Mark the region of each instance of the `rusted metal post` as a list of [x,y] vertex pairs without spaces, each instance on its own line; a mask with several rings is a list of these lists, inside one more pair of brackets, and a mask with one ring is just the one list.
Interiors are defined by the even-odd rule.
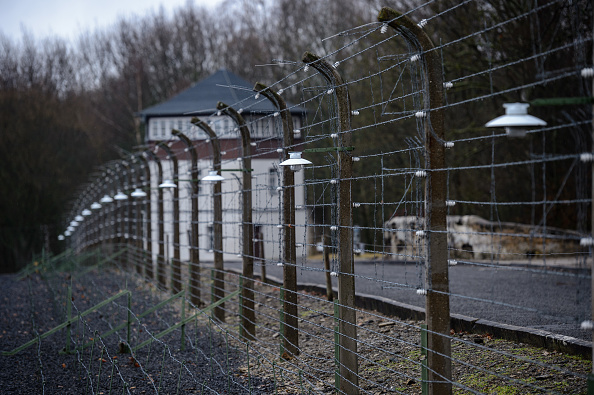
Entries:
[[344,393],[351,395],[359,393],[356,317],[355,302],[355,288],[353,244],[352,210],[351,195],[352,159],[347,148],[351,147],[351,114],[349,93],[346,85],[338,71],[326,61],[307,51],[302,57],[302,61],[314,68],[325,78],[334,91],[338,108],[337,145],[339,174],[338,188],[338,257],[340,264],[340,271],[338,277],[339,321],[340,366],[340,390]]
[[[161,188],[157,188],[158,194],[157,193],[158,216],[158,242],[159,244],[156,268],[156,274],[157,282],[162,289],[166,289],[165,266],[164,262],[165,256],[164,220],[164,208],[163,191]],[[145,155],[155,162],[157,169],[157,186],[163,182],[163,174],[161,161],[152,150],[145,151]],[[152,238],[151,234],[148,238]]]
[[435,49],[429,36],[415,23],[405,16],[389,8],[383,8],[378,15],[378,20],[389,25],[400,33],[420,54],[424,64],[423,88],[425,93],[424,110],[427,119],[425,123],[425,142],[427,178],[425,188],[425,226],[428,233],[426,265],[427,278],[426,319],[428,334],[428,377],[430,394],[448,394],[452,392],[450,324],[449,271],[447,260],[446,185],[445,160],[443,100],[443,81],[440,54]]
[[200,265],[199,242],[199,219],[198,196],[199,192],[198,167],[198,154],[190,139],[184,134],[179,131],[174,129],[172,135],[178,137],[185,145],[191,156],[191,176],[192,196],[190,197],[191,203],[191,229],[190,252],[189,274],[190,278],[189,288],[190,298],[191,302],[198,306],[201,302],[201,294],[200,290],[201,280]]
[[[296,252],[295,217],[295,198],[294,173],[289,166],[283,166],[282,211],[283,237],[283,285],[284,291],[283,310],[281,326],[284,330],[282,336],[284,352],[290,356],[299,355],[299,347],[297,285]],[[253,89],[268,99],[279,111],[281,117],[283,130],[283,158],[287,158],[288,151],[294,144],[294,133],[292,117],[283,98],[276,92],[265,85],[258,82]]]
[[255,340],[254,280],[253,282],[253,271],[254,267],[253,258],[253,232],[252,211],[251,146],[250,132],[243,118],[236,110],[221,102],[217,102],[217,109],[234,120],[238,127],[241,137],[241,141],[243,165],[242,171],[243,175],[242,184],[242,215],[243,231],[242,233],[243,251],[242,257],[243,261],[243,284],[241,293],[242,297],[240,334],[245,340]]
[[[173,188],[173,216],[172,220],[173,230],[173,248],[174,250],[171,265],[171,290],[173,294],[176,294],[182,290],[181,283],[181,268],[180,245],[180,239],[179,192],[179,188]],[[168,145],[163,142],[159,142],[158,147],[162,148],[167,154],[167,159],[171,160],[173,169],[172,180],[174,183],[178,181],[178,161],[176,156]]]

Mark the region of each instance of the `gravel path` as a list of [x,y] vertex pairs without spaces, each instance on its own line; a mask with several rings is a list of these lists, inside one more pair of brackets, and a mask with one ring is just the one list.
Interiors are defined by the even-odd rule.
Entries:
[[[15,355],[0,357],[0,393],[73,394],[145,393],[248,393],[250,384],[255,394],[268,387],[254,378],[249,381],[237,372],[238,362],[244,357],[231,347],[226,348],[226,340],[217,333],[216,326],[189,325],[186,329],[186,351],[180,351],[180,333],[179,329],[132,354],[117,352],[125,350],[126,332],[125,328],[108,337],[102,339],[96,336],[127,320],[127,300],[125,295],[72,325],[71,349],[75,350],[78,344],[89,343],[88,347],[70,354],[60,353],[66,346],[66,329],[59,331]],[[0,351],[12,350],[65,321],[67,293],[70,276],[64,272],[43,277],[37,274],[18,281],[15,275],[0,275],[1,304],[0,317]],[[136,315],[159,303],[159,292],[119,272],[102,270],[90,272],[72,280],[73,316],[126,288],[132,291],[131,311]],[[179,321],[179,301],[176,307],[166,307],[139,320],[133,317],[130,345],[134,346],[151,337],[147,333],[156,334]]]

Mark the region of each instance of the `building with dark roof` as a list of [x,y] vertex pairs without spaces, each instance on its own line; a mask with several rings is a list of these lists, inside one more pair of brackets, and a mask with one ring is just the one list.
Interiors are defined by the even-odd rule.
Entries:
[[[192,131],[188,137],[196,139],[207,139],[206,135],[189,124],[191,117],[198,117],[209,123],[220,139],[237,139],[237,133],[233,133],[233,129],[230,118],[223,116],[217,116],[216,104],[220,101],[233,107],[240,112],[249,125],[252,139],[264,139],[278,137],[273,135],[275,129],[272,124],[274,120],[270,117],[276,110],[269,100],[262,97],[257,99],[252,89],[254,85],[225,69],[221,69],[207,78],[192,85],[192,86],[166,101],[143,110],[139,114],[145,126],[146,142],[171,139],[171,129],[183,130],[190,127]],[[306,112],[303,107],[288,105],[290,111],[293,116],[296,133],[300,130],[302,119]]]
[[[237,170],[241,152],[241,141],[237,126],[230,117],[217,113],[216,106],[219,101],[225,103],[241,113],[249,128],[252,141],[253,217],[258,244],[255,249],[263,258],[272,258],[279,255],[279,225],[282,224],[279,194],[282,175],[277,164],[284,159],[281,153],[283,131],[281,118],[269,100],[263,97],[256,97],[252,84],[227,70],[222,69],[164,102],[145,109],[138,114],[145,128],[145,142],[153,148],[159,141],[166,141],[178,160],[179,172],[178,189],[181,216],[178,224],[172,216],[171,206],[173,195],[165,192],[165,238],[169,251],[173,249],[172,239],[173,226],[180,226],[181,260],[189,260],[191,189],[185,181],[191,173],[190,157],[184,144],[171,134],[172,129],[179,130],[193,141],[198,157],[199,178],[205,176],[212,167],[212,154],[207,134],[189,122],[194,116],[209,124],[219,138],[221,147],[223,176],[227,179],[223,184],[223,235],[225,259],[237,259],[241,251],[240,240],[241,218],[240,189],[241,172]],[[199,214],[199,246],[201,259],[208,261],[212,256],[213,227],[212,222],[212,199],[209,186],[201,185],[198,198]],[[302,107],[287,104],[292,115],[295,132],[295,144],[299,143],[301,126],[305,118],[306,110]],[[304,189],[298,186],[296,190],[296,221],[297,225],[305,223]],[[173,178],[171,162],[162,149],[154,150],[161,159],[164,180]],[[158,237],[156,224],[153,228],[153,253],[157,254]],[[157,194],[153,193],[152,218],[157,218]],[[303,172],[295,174],[295,185],[303,184]],[[305,226],[298,226],[297,239],[304,239]],[[153,191],[158,187],[156,177],[152,177]],[[151,171],[154,175],[157,167],[152,163]]]

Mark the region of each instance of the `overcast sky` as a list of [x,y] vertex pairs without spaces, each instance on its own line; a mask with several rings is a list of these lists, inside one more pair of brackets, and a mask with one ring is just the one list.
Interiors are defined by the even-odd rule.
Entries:
[[[49,35],[57,35],[69,40],[77,37],[80,32],[97,28],[104,28],[114,23],[119,16],[125,16],[136,14],[142,16],[152,11],[157,11],[161,3],[171,16],[171,11],[187,3],[187,0],[0,0],[0,31],[14,40],[19,40],[22,36],[22,26],[38,40]],[[201,4],[209,6],[217,4],[222,0],[193,0],[193,4]]]

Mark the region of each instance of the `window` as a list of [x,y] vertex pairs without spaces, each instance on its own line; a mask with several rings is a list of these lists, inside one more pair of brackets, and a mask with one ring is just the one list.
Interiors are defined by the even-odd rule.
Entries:
[[279,175],[277,169],[273,167],[269,169],[268,178],[268,184],[270,191],[271,194],[277,194],[277,188],[279,185]]
[[207,227],[208,246],[208,250],[210,251],[214,251],[214,228],[213,224],[209,224]]
[[161,126],[161,136],[164,137],[166,136],[166,122],[165,120],[161,120],[160,122]]

